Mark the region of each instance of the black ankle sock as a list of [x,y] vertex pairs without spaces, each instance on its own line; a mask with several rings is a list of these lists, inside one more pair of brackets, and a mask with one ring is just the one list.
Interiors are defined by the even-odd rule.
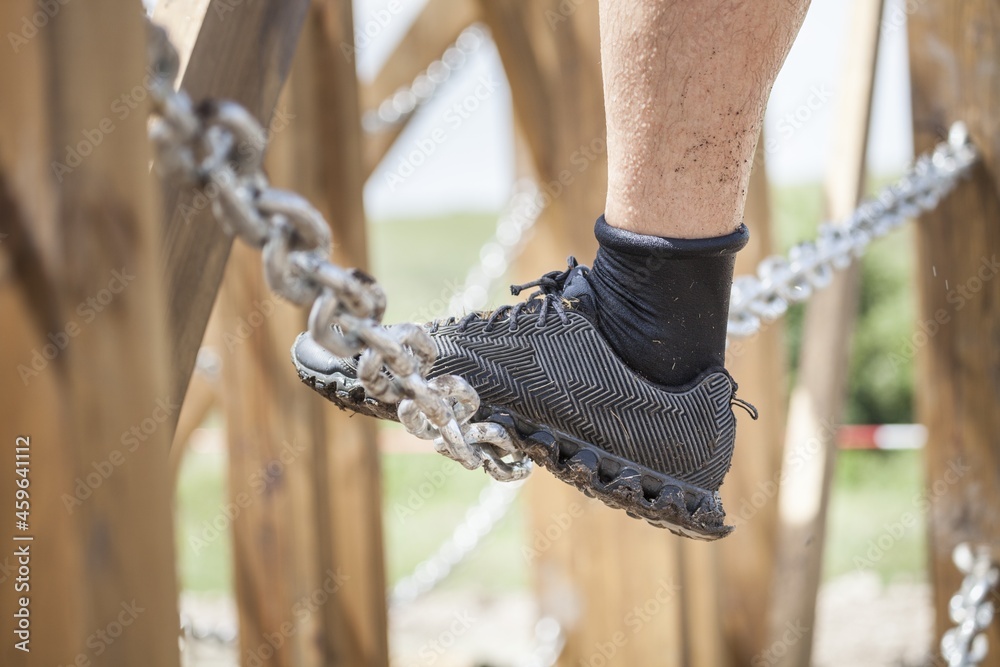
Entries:
[[612,227],[600,216],[594,228],[600,246],[593,266],[587,277],[596,299],[591,307],[595,312],[598,327],[616,352],[631,368],[655,383],[670,386],[685,385],[709,367],[723,367],[730,295],[736,252],[746,245],[750,236],[745,225],[727,236],[702,239],[674,239],[643,235]]

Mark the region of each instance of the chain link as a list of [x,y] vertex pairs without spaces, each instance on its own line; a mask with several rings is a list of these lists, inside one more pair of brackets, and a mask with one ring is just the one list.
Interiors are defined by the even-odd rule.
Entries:
[[876,198],[863,204],[841,224],[826,223],[820,227],[818,239],[793,246],[787,257],[773,256],[761,261],[756,274],[738,277],[733,283],[728,326],[729,338],[751,337],[764,326],[785,314],[791,304],[805,301],[816,291],[830,285],[835,271],[844,269],[864,253],[870,243],[899,227],[905,220],[934,209],[942,197],[951,191],[978,159],[964,124],[956,123],[950,130],[948,141],[938,144],[932,152],[919,157],[902,178],[882,190]]
[[536,622],[534,633],[535,647],[529,655],[518,661],[517,667],[554,667],[562,653],[566,642],[565,631],[557,619],[551,616],[544,616]]
[[298,194],[272,188],[262,170],[264,129],[248,111],[233,102],[207,101],[195,107],[186,93],[172,89],[179,59],[163,30],[155,26],[151,43],[152,68],[156,76],[151,91],[154,115],[149,132],[157,151],[159,169],[200,189],[210,200],[214,216],[229,233],[262,250],[265,276],[270,289],[296,304],[312,305],[308,330],[318,343],[340,357],[361,354],[359,377],[369,395],[386,402],[400,401],[399,420],[418,437],[435,440],[435,449],[471,470],[481,466],[498,481],[515,481],[530,474],[530,460],[517,451],[505,429],[493,423],[469,424],[479,407],[479,398],[472,386],[458,376],[444,376],[428,381],[424,375],[436,358],[436,347],[425,330],[409,323],[387,328],[380,323],[385,307],[385,295],[373,278],[359,270],[342,268],[329,261],[330,230],[322,215]]
[[949,616],[958,626],[947,630],[940,641],[941,652],[949,667],[972,667],[981,663],[987,655],[988,641],[984,632],[992,622],[995,610],[993,601],[988,599],[1000,580],[1000,570],[991,558],[989,550],[984,548],[975,550],[967,543],[957,545],[953,553],[953,560],[956,566],[965,576],[959,590],[949,601]]
[[472,60],[471,56],[480,50],[489,39],[489,29],[480,24],[473,24],[461,32],[454,42],[445,50],[441,58],[431,63],[426,69],[416,76],[409,86],[403,86],[387,98],[375,109],[367,111],[362,115],[362,127],[365,132],[371,134],[383,133],[403,125],[418,109],[434,98],[444,84],[455,74],[460,71]]

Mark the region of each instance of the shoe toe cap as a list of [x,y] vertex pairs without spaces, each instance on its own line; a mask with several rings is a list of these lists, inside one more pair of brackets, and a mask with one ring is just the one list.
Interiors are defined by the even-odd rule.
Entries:
[[321,346],[307,332],[299,335],[293,346],[291,353],[293,362],[300,371],[310,375],[322,375],[327,376],[337,374],[352,378],[355,374],[355,370],[350,361],[335,355]]

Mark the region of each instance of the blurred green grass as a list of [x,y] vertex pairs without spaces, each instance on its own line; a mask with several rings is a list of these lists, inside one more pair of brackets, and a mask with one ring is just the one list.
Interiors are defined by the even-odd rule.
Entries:
[[[915,307],[911,287],[912,241],[906,229],[874,244],[863,262],[863,295],[852,355],[847,420],[851,423],[891,423],[912,421],[912,369],[902,363],[897,369],[886,360],[912,333]],[[389,220],[368,225],[373,271],[389,294],[386,322],[419,321],[446,315],[448,301],[477,257],[479,246],[491,236],[496,217],[482,213],[429,219]],[[920,452],[851,452],[842,453],[835,473],[824,574],[829,577],[856,569],[856,557],[865,558],[871,540],[877,541],[906,511],[914,511],[913,497],[921,491],[922,459]],[[386,567],[390,583],[407,573],[441,544],[475,501],[487,480],[482,472],[457,471],[429,496],[422,507],[411,514],[399,511],[412,500],[411,493],[450,464],[437,454],[399,454],[383,456]],[[223,591],[231,589],[231,556],[228,534],[208,543],[196,555],[189,538],[216,515],[225,500],[225,455],[211,452],[191,452],[179,482],[177,533],[180,575],[184,588],[200,591]],[[520,550],[527,538],[520,500],[514,510],[444,585],[481,591],[509,590],[526,586],[531,574]],[[822,194],[819,186],[783,187],[772,192],[776,242],[782,252],[795,242],[813,237],[816,223],[822,216]],[[871,567],[885,577],[924,577],[924,532],[922,515]],[[787,319],[790,361],[793,367],[801,341],[801,308],[793,308]]]

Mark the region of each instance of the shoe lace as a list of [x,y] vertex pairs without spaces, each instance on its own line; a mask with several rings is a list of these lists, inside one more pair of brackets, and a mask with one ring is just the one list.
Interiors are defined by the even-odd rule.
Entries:
[[[527,300],[516,304],[509,304],[501,306],[489,313],[479,311],[467,314],[458,321],[457,331],[464,331],[469,324],[477,320],[486,320],[484,331],[488,331],[505,317],[509,317],[508,326],[510,331],[516,330],[519,318],[526,313],[538,313],[537,326],[542,327],[547,320],[550,311],[557,315],[561,323],[565,324],[569,321],[565,311],[567,304],[561,295],[569,277],[578,264],[574,256],[567,258],[567,266],[565,270],[548,272],[538,279],[521,285],[512,285],[510,289],[513,296],[517,296],[524,290],[534,287],[540,288],[532,293]],[[435,331],[439,322],[434,322],[432,327]],[[450,323],[454,323],[454,318],[450,318]]]

